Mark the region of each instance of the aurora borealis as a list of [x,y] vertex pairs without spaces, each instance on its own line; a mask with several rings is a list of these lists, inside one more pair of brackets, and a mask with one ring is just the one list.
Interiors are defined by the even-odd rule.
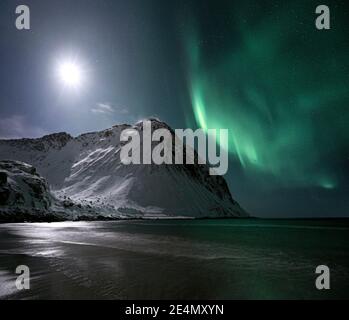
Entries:
[[332,2],[332,14],[333,28],[327,32],[317,30],[314,25],[315,14],[311,14],[317,3],[300,1],[288,4],[272,1],[257,4],[253,1],[227,3],[218,8],[200,8],[210,13],[211,21],[192,19],[185,42],[189,64],[188,73],[188,83],[196,124],[202,128],[229,128],[229,153],[237,159],[247,179],[257,182],[260,189],[289,188],[330,190],[343,187],[346,183],[343,169],[338,167],[340,161],[349,165],[349,59],[349,30],[344,3]]
[[[271,15],[259,17],[259,10],[249,12],[252,6],[251,1],[243,4],[245,10],[236,11],[231,8],[232,16],[230,21],[236,22],[230,27],[237,30],[239,37],[228,37],[233,33],[228,26],[222,34],[224,41],[223,47],[206,55],[205,45],[196,46],[201,36],[194,33],[188,43],[188,49],[190,61],[189,81],[193,108],[198,125],[203,128],[230,128],[230,152],[237,158],[244,169],[252,174],[258,171],[278,177],[285,185],[308,186],[319,186],[325,188],[336,188],[341,179],[331,167],[326,165],[326,158],[331,155],[336,155],[349,141],[349,115],[347,111],[349,99],[349,55],[347,34],[334,31],[320,32],[315,29],[312,23],[312,17],[304,7],[296,5],[294,10],[289,13],[288,6],[278,6]],[[321,168],[315,167],[322,162]]]
[[[58,1],[26,0],[32,11],[31,31],[21,32],[15,29],[13,1],[1,1],[0,21],[2,27],[0,32],[2,71],[0,75],[0,137],[31,137],[53,132],[66,131],[74,135],[88,131],[105,129],[116,123],[133,122],[154,115],[175,128],[229,129],[229,169],[226,179],[234,196],[250,214],[263,217],[328,216],[349,216],[349,6],[346,0],[329,0],[324,3],[315,0],[286,2],[281,0],[177,0],[173,1],[139,0]],[[73,53],[86,68],[86,85],[78,93],[62,92],[51,75],[56,58]],[[331,29],[319,31],[315,26],[315,8],[322,3],[328,5],[331,13]]]

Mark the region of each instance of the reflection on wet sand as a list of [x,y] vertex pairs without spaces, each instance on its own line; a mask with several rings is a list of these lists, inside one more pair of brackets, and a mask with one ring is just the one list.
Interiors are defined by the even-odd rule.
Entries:
[[[348,254],[349,226],[347,222],[309,221],[262,221],[250,220],[165,221],[74,222],[19,224],[0,224],[0,299],[30,298],[53,299],[231,299],[300,298],[348,298],[349,290],[348,281],[349,271]],[[314,287],[315,277],[314,270],[318,264],[328,264],[331,268],[333,283],[331,292],[320,292]],[[31,278],[31,290],[18,291],[15,286],[15,268],[19,265],[30,266]]]

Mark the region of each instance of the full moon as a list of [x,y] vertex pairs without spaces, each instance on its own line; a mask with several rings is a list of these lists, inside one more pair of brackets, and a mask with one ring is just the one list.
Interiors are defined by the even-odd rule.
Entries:
[[81,78],[81,70],[77,64],[70,62],[63,62],[59,67],[59,74],[60,78],[65,85],[71,87],[76,87],[80,85],[82,79]]

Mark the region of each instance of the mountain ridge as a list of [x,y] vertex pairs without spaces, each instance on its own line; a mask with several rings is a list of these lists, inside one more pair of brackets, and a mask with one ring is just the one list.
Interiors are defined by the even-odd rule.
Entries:
[[[244,217],[249,216],[232,197],[226,182],[222,176],[210,176],[208,172],[210,166],[197,164],[191,165],[123,165],[120,161],[120,149],[122,145],[120,138],[122,130],[129,128],[134,128],[142,135],[142,121],[134,125],[122,124],[100,131],[85,133],[74,137],[65,132],[55,133],[35,139],[0,140],[0,160],[16,160],[32,165],[47,181],[55,198],[61,202],[69,198],[74,205],[79,206],[86,211],[95,210],[95,214],[107,217],[136,217],[140,218],[183,217],[197,218],[216,217]],[[164,122],[157,119],[151,118],[152,129],[161,128],[167,128],[174,134],[173,130]],[[195,158],[199,157],[194,150]],[[78,209],[76,215],[81,215]]]

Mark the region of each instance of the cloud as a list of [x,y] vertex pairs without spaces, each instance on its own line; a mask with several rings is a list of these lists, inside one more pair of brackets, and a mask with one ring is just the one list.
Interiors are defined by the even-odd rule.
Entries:
[[124,108],[117,106],[113,106],[109,103],[98,103],[96,106],[91,109],[91,113],[92,112],[96,114],[104,114],[108,115],[116,113],[119,114],[124,114],[122,115],[128,114],[128,110]]
[[0,119],[0,139],[7,139],[30,138],[35,138],[43,136],[48,133],[46,131],[36,126],[29,124],[26,120],[24,116],[14,115],[9,117]]

